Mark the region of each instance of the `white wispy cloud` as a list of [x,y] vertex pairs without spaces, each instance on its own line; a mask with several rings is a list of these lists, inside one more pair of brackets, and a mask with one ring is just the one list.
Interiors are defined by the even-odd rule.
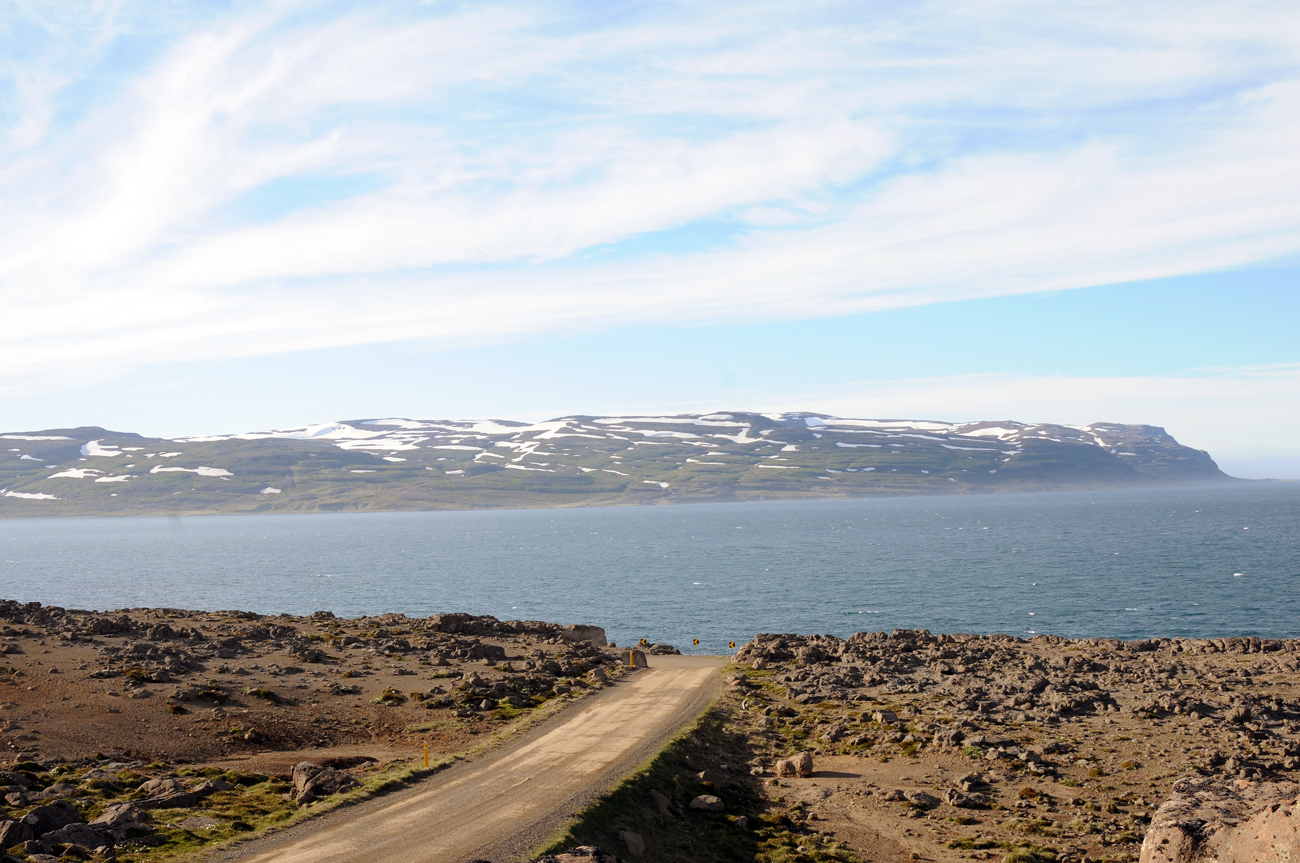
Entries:
[[4,85],[0,108],[0,300],[17,325],[0,337],[1,392],[47,387],[171,356],[202,359],[404,339],[465,342],[509,334],[647,320],[744,320],[815,316],[1231,268],[1292,253],[1300,246],[1300,172],[1294,171],[1294,142],[1300,139],[1300,12],[1293,4],[990,4],[752,4],[612,10],[597,19],[564,6],[403,7],[282,2],[231,6],[195,19],[187,5],[72,4],[55,17],[45,5],[19,6],[1,39]]

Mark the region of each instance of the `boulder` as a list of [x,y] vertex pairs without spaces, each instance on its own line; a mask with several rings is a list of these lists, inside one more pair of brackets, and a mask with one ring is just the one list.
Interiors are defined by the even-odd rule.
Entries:
[[651,789],[650,794],[651,798],[661,815],[670,819],[673,817],[670,809],[671,800],[668,796],[657,790]]
[[1181,779],[1174,784],[1174,795],[1158,808],[1143,843],[1140,863],[1263,863],[1300,859],[1300,785],[1287,782],[1226,781],[1215,777]]
[[129,824],[139,823],[143,813],[139,806],[134,803],[127,802],[107,805],[100,815],[91,822],[92,825],[109,827],[110,829]]
[[308,803],[315,799],[348,790],[360,784],[354,777],[336,769],[305,761],[296,765],[291,772],[294,786],[294,800],[300,803]]
[[84,819],[72,805],[64,801],[59,801],[51,804],[34,808],[22,819],[22,823],[26,825],[31,831],[33,838],[40,838],[47,833],[60,829],[70,824],[84,823]]
[[914,806],[927,810],[937,807],[941,803],[939,799],[925,792],[916,790],[906,790],[903,795],[906,800]]
[[531,863],[625,863],[615,855],[594,846],[580,846],[568,851],[557,854],[545,855],[534,859]]
[[109,829],[116,843],[153,833],[153,828],[140,821],[145,816],[143,812],[135,803],[123,803],[111,804],[104,809],[100,816],[91,822],[91,826]]
[[178,778],[157,778],[146,781],[139,786],[138,790],[151,797],[186,791],[184,784]]
[[631,831],[620,831],[619,836],[624,843],[629,854],[634,857],[638,857],[644,854],[645,850],[645,845],[643,837],[639,834]]
[[215,793],[233,790],[234,786],[227,782],[220,780],[208,780],[197,785],[190,790],[196,797],[203,798]]
[[629,649],[626,656],[628,666],[634,668],[644,668],[649,667],[646,655],[643,651],[635,649]]
[[31,828],[21,821],[9,819],[0,820],[0,850],[12,847],[28,840],[34,838]]
[[37,839],[29,841],[26,846],[29,853],[43,853],[56,855],[60,853],[59,846],[72,844],[86,848],[93,848],[114,844],[114,837],[111,831],[105,827],[76,823],[47,833]]
[[559,635],[567,641],[578,642],[587,642],[599,647],[607,646],[606,632],[602,627],[573,624],[560,627]]
[[988,808],[989,803],[987,796],[980,793],[964,791],[953,788],[944,792],[942,801],[955,808],[978,809]]
[[793,769],[796,776],[803,777],[808,777],[812,775],[814,771],[814,763],[811,753],[804,751],[796,754],[788,759]]
[[933,743],[937,746],[948,746],[955,747],[961,744],[964,738],[964,733],[959,729],[952,728],[936,731],[933,737]]
[[720,812],[724,811],[724,805],[721,799],[713,795],[706,794],[695,797],[690,804],[690,809],[712,812]]
[[138,808],[145,809],[189,808],[198,805],[198,799],[196,795],[187,791],[165,793],[133,801]]

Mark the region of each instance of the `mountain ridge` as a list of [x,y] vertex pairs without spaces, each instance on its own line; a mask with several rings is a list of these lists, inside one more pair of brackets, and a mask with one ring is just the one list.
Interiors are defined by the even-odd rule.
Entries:
[[815,413],[717,412],[666,416],[569,415],[536,423],[502,420],[359,419],[241,434],[154,438],[91,426],[0,434],[0,517],[54,515],[194,514],[208,512],[316,512],[571,506],[1116,488],[1231,481],[1206,452],[1182,446],[1160,426],[1097,423],[1081,426],[1003,421],[956,423],[922,420],[844,418]]

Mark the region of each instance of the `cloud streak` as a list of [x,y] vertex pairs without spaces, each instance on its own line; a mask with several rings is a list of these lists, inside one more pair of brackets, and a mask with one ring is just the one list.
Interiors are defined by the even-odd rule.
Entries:
[[1288,4],[1183,4],[1137,10],[1120,4],[813,5],[796,16],[784,4],[630,9],[596,20],[568,6],[406,7],[277,2],[188,17],[185,8],[89,4],[56,21],[39,5],[0,40],[7,61],[0,136],[0,300],[24,325],[0,338],[1,393],[53,387],[168,357],[202,359],[412,339],[452,345],[525,333],[661,320],[728,321],[806,317],[1225,269],[1292,254],[1300,245],[1294,143],[1300,135],[1300,11]]

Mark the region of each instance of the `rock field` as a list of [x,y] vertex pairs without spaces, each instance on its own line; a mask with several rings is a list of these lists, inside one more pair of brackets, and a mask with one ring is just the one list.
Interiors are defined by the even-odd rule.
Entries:
[[[760,635],[738,652],[731,688],[755,748],[752,771],[769,805],[870,859],[981,859],[1095,861],[1283,860],[1270,850],[1294,842],[1300,756],[1300,642],[1251,638],[1116,640],[931,634],[922,630],[856,634],[845,641],[831,636]],[[817,768],[805,778],[777,760],[798,751],[811,751]],[[1142,848],[1152,818],[1159,825]],[[1300,846],[1286,852],[1300,860]]]
[[40,854],[136,859],[215,844],[277,824],[291,823],[340,799],[420,774],[425,746],[434,769],[451,755],[482,745],[526,721],[534,711],[578,697],[620,673],[624,654],[606,645],[603,629],[450,614],[415,619],[396,614],[345,620],[326,612],[300,617],[161,609],[131,609],[104,614],[0,600],[0,749],[10,754],[0,776],[5,805],[0,815],[0,849],[38,859]]

